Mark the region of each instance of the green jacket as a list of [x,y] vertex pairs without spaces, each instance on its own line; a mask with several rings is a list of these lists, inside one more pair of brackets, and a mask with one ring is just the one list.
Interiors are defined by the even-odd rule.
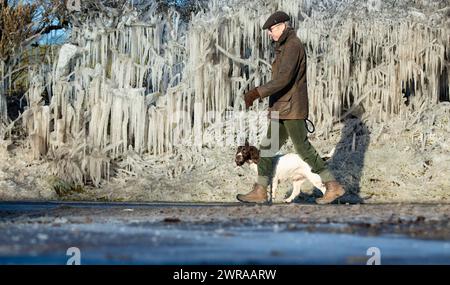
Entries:
[[[262,98],[269,97],[269,117],[275,119],[304,119],[308,117],[307,73],[306,63],[307,59],[303,45],[293,29],[288,27],[280,37],[275,47],[275,59],[272,65],[272,80],[265,84],[256,88]],[[273,111],[279,112],[277,117]]]

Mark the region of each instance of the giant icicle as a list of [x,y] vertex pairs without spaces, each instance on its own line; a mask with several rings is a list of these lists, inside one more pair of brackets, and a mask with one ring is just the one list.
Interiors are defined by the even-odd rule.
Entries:
[[2,123],[5,123],[7,119],[7,106],[6,99],[4,91],[4,85],[3,87],[4,82],[5,66],[4,62],[0,60],[0,128],[2,128]]

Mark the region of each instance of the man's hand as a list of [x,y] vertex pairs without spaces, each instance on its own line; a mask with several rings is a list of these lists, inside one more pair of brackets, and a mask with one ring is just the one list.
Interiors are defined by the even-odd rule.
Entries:
[[256,99],[260,98],[259,92],[258,92],[256,88],[254,88],[245,94],[244,97],[246,108],[247,109],[251,106]]

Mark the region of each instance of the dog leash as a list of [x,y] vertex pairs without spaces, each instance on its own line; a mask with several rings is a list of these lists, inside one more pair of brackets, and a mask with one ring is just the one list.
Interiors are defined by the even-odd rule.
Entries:
[[[311,121],[307,118],[306,117],[305,122],[306,128],[309,133],[313,133],[315,131],[315,127],[312,121]],[[312,131],[310,130],[308,126],[308,121],[312,126]]]

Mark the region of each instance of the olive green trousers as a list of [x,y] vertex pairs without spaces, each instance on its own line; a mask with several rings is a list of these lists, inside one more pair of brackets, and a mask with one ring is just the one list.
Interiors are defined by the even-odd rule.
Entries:
[[307,136],[306,120],[300,119],[296,119],[284,120],[272,119],[269,124],[267,134],[260,144],[260,158],[258,162],[258,174],[257,183],[264,186],[268,186],[272,177],[274,165],[274,158],[279,150],[284,145],[288,138],[291,138],[296,152],[303,160],[311,166],[312,172],[317,173],[321,178],[323,182],[333,181],[335,178],[326,166],[324,161],[310,143]]

